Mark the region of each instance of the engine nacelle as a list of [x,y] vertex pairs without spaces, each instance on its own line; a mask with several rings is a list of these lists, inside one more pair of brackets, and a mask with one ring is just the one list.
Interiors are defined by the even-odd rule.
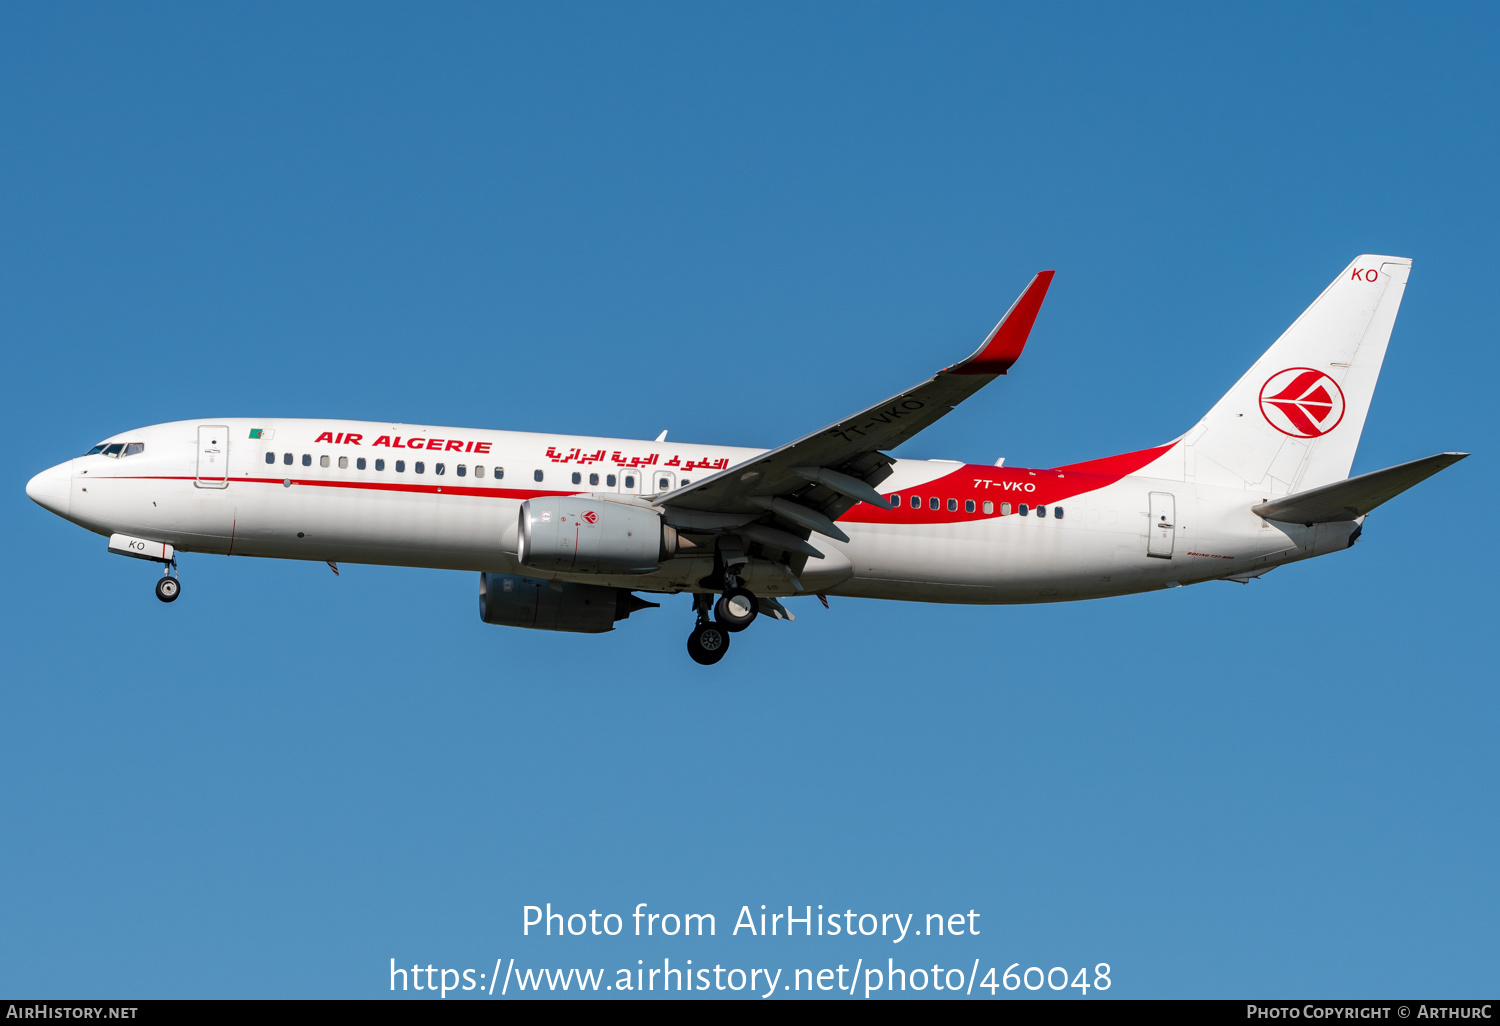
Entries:
[[612,501],[573,496],[530,498],[520,506],[517,558],[522,565],[542,570],[576,573],[649,573],[656,570],[661,562],[676,553],[677,532],[663,523],[660,515],[651,509]]
[[492,624],[546,630],[586,633],[600,633],[612,630],[615,622],[629,616],[631,612],[657,606],[634,595],[627,589],[563,582],[555,582],[513,574],[480,573],[480,613],[482,621]]

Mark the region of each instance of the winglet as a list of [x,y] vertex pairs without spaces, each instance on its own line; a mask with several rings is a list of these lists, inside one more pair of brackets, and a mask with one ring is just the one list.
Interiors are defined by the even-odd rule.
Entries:
[[1055,272],[1047,270],[1038,273],[992,331],[978,350],[967,359],[946,369],[946,373],[1004,375],[1021,355]]

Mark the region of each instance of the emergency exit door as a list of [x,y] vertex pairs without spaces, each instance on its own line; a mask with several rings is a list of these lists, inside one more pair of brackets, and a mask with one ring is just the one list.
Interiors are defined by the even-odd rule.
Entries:
[[1175,499],[1173,494],[1162,492],[1151,492],[1149,498],[1148,557],[1172,559],[1175,537]]
[[203,425],[198,428],[196,486],[206,488],[227,488],[228,474],[229,428],[222,425]]

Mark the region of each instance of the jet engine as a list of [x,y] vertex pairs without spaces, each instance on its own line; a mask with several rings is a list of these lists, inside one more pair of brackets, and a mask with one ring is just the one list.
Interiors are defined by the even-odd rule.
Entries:
[[482,621],[491,624],[580,633],[600,633],[613,630],[614,623],[643,608],[654,608],[658,605],[635,596],[627,589],[563,582],[555,582],[513,574],[480,573],[480,614]]
[[576,573],[649,573],[675,554],[678,546],[677,531],[663,523],[660,514],[650,508],[606,500],[575,496],[535,497],[520,504],[517,558],[522,565],[542,570]]

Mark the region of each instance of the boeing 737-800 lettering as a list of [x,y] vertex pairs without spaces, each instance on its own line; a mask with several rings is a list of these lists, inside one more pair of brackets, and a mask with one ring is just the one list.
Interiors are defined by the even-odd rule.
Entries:
[[772,450],[370,422],[223,418],[167,423],[124,432],[32,478],[26,493],[44,508],[108,539],[108,551],[164,564],[156,595],[166,603],[178,598],[177,555],[185,552],[465,570],[479,573],[480,616],[487,624],[599,634],[650,603],[636,594],[692,593],[696,620],[687,648],[698,663],[714,663],[759,615],[792,620],[783,599],[814,594],[950,603],[1050,602],[1128,594],[1213,580],[1248,581],[1286,563],[1345,549],[1356,541],[1369,511],[1467,454],[1445,453],[1348,478],[1410,268],[1407,258],[1357,257],[1192,430],[1167,444],[1046,470],[892,458],[887,454],[1010,368],[1021,356],[1053,273],[1038,273],[974,354],[913,388]]

